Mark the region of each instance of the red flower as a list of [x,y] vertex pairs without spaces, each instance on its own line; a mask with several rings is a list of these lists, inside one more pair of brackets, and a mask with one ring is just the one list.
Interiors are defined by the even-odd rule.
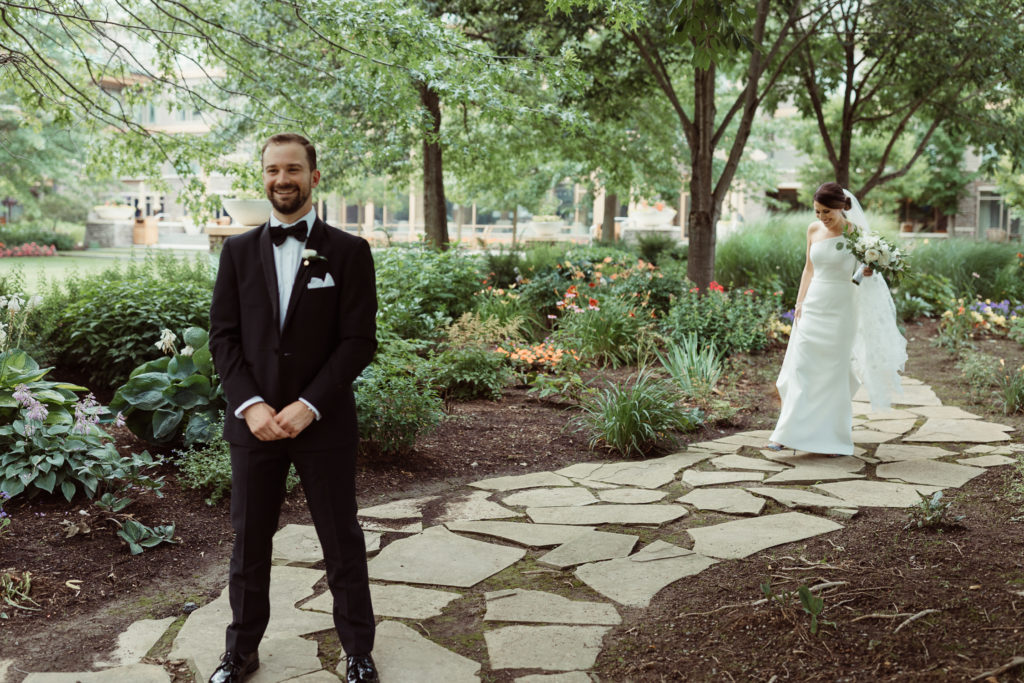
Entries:
[[753,289],[749,289],[744,292],[747,295],[752,295],[754,294],[754,290]]
[[699,288],[697,287],[692,287],[694,288],[690,288],[689,291],[691,293],[697,293],[699,292]]
[[721,285],[715,281],[712,281],[709,285],[709,290],[713,291],[725,292],[725,288]]
[[598,300],[594,298],[589,298],[588,305],[594,307],[598,306]]
[[591,282],[587,285],[591,288],[595,288],[596,287],[596,283],[592,282]]

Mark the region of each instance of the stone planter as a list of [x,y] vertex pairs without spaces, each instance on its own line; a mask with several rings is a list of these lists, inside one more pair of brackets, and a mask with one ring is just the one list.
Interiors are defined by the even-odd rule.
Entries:
[[222,198],[222,205],[235,223],[245,226],[253,226],[260,225],[269,220],[272,206],[269,200],[265,198],[255,199],[234,199]]
[[131,219],[135,212],[134,208],[128,205],[100,205],[92,208],[97,218],[104,221],[123,221]]
[[531,221],[530,226],[531,227],[530,236],[534,239],[543,239],[552,240],[556,239],[561,230],[564,226],[564,222],[560,220],[558,221]]

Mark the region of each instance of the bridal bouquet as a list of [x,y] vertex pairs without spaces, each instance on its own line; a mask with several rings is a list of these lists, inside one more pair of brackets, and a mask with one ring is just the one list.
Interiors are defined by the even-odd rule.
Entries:
[[838,250],[846,249],[863,265],[859,266],[851,281],[858,285],[863,278],[863,266],[869,267],[875,272],[885,277],[891,286],[895,287],[907,271],[908,265],[901,250],[891,243],[877,234],[865,231],[851,224],[846,231],[846,239],[838,241],[837,246]]

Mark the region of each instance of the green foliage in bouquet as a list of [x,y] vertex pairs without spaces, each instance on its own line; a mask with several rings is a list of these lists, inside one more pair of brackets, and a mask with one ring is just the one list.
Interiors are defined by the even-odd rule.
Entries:
[[169,355],[143,364],[133,370],[127,382],[118,388],[111,403],[111,410],[122,412],[131,431],[142,440],[157,444],[171,444],[183,441],[185,445],[211,442],[219,413],[225,406],[221,384],[215,372],[208,344],[210,335],[202,328],[190,327],[183,334],[184,346],[179,352],[175,345],[176,337],[166,329],[159,344]]

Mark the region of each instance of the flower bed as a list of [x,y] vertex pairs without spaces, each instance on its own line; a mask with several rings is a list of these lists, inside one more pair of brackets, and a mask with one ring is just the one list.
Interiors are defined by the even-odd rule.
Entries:
[[39,245],[35,242],[31,242],[12,247],[9,247],[3,243],[0,243],[0,257],[27,257],[50,256],[55,256],[57,252],[56,246],[52,245]]

